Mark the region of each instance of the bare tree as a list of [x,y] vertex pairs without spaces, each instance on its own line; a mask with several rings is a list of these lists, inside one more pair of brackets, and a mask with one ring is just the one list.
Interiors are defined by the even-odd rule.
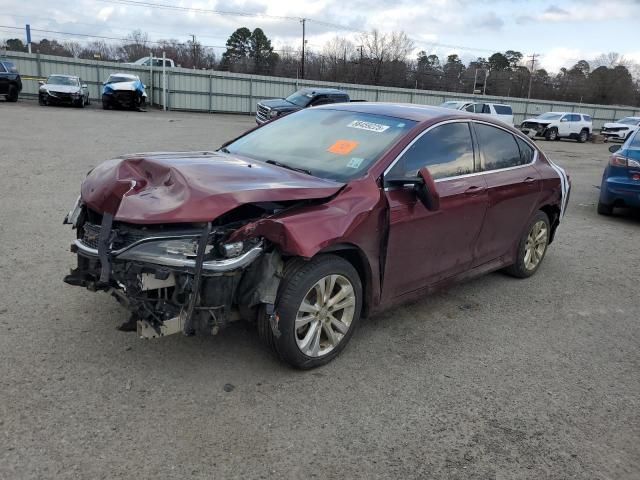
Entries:
[[322,56],[328,71],[327,79],[338,81],[346,76],[348,63],[355,54],[355,48],[352,42],[343,37],[336,36],[325,44],[322,51]]
[[413,43],[404,32],[394,32],[386,34],[382,34],[376,28],[369,33],[362,34],[360,38],[366,61],[371,68],[370,78],[372,83],[376,85],[380,84],[381,79],[385,65],[385,63],[404,61],[413,48]]

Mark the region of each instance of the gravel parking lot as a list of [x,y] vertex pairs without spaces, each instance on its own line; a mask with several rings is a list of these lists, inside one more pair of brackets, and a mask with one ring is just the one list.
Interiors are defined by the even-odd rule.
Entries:
[[640,256],[640,216],[630,214],[607,218],[595,213],[601,172],[608,158],[607,145],[579,144],[573,141],[541,142],[542,147],[572,176],[573,188],[569,210],[539,272],[529,280],[516,280],[498,272],[363,322],[345,352],[327,367],[308,372],[294,371],[267,354],[250,327],[237,324],[213,338],[174,336],[148,342],[114,329],[127,315],[110,296],[65,285],[61,279],[75,260],[68,247],[74,235],[61,221],[77,196],[84,174],[99,162],[126,152],[168,150],[211,149],[254,124],[250,116],[149,112],[145,113],[46,107],[27,100],[14,104],[0,102],[0,270],[5,280],[0,292],[0,479],[97,478],[269,478],[636,479],[640,477],[640,311],[638,291]]

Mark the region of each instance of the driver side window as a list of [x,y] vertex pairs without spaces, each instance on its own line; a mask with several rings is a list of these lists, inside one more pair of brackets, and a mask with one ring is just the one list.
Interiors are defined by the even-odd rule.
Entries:
[[473,173],[474,169],[474,155],[472,139],[468,122],[456,122],[437,126],[423,135],[408,148],[389,173],[389,177],[413,177],[417,176],[419,169],[426,166],[434,179],[451,177]]

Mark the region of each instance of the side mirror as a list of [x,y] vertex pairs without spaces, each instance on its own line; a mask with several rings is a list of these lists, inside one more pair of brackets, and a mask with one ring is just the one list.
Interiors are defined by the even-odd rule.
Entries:
[[45,85],[45,81],[41,80],[39,80],[38,83],[40,85]]
[[621,149],[621,145],[612,145],[610,146],[609,146],[608,150],[610,153],[614,153]]
[[563,118],[559,121],[562,122],[568,122],[568,119],[567,118]]
[[440,209],[440,198],[433,178],[427,168],[423,167],[418,173],[417,177],[385,178],[384,180],[386,185],[399,186],[412,185],[417,197],[426,208],[431,211],[436,211]]
[[88,85],[86,84],[82,84],[81,87],[85,89],[89,88],[88,87]]

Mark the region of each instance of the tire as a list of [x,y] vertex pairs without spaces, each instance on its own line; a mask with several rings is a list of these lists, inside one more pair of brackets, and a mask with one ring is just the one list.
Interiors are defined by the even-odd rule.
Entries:
[[[519,278],[527,278],[534,274],[538,269],[543,260],[547,250],[551,231],[548,217],[543,211],[538,211],[528,225],[523,235],[518,244],[516,262],[512,265],[506,268],[505,272],[512,276]],[[540,238],[540,235],[545,235]]]
[[47,104],[47,102],[43,96],[39,95],[38,100],[39,105],[44,106],[48,105]]
[[102,106],[103,110],[110,110],[111,108],[110,102],[108,100],[104,100],[103,98],[102,102]]
[[548,129],[545,133],[545,139],[549,141],[554,141],[558,139],[558,130],[555,128],[550,128],[552,129]]
[[[338,355],[345,347],[357,327],[362,307],[362,285],[359,275],[353,266],[343,258],[333,255],[320,255],[309,261],[295,260],[285,268],[284,277],[279,289],[275,310],[278,317],[277,327],[280,335],[274,335],[263,310],[258,319],[258,332],[263,342],[277,353],[281,359],[295,368],[310,369],[326,364]],[[330,286],[331,290],[321,301],[320,296],[323,290],[327,291]],[[343,307],[332,311],[335,304]],[[301,309],[303,302],[306,303],[305,311]]]
[[589,138],[589,134],[588,130],[584,129],[580,132],[580,133],[577,138],[578,143],[583,143],[587,142],[588,138]]
[[604,216],[611,216],[613,213],[613,206],[598,202],[597,207],[597,213]]
[[82,97],[79,102],[77,102],[74,106],[77,108],[84,108],[85,104],[84,101],[84,97]]
[[14,85],[10,85],[8,90],[8,94],[6,96],[6,100],[9,102],[16,102],[18,101],[19,93],[18,88]]

